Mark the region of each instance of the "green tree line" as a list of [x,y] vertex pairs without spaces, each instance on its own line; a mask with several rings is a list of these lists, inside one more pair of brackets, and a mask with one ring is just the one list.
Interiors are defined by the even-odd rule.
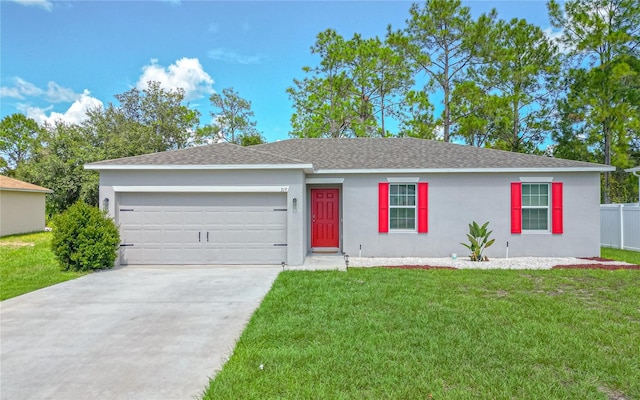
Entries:
[[212,143],[222,139],[243,145],[251,145],[264,142],[263,136],[256,129],[251,103],[243,99],[231,87],[211,96],[213,125],[200,126],[200,112],[189,107],[184,100],[184,89],[168,90],[161,87],[160,83],[151,81],[144,90],[135,88],[115,96],[118,103],[87,110],[86,121],[79,124],[72,124],[59,121],[41,126],[33,120],[20,113],[5,117],[0,123],[0,152],[2,156],[1,172],[6,175],[49,188],[55,191],[47,197],[47,214],[51,216],[65,210],[79,200],[97,206],[99,177],[97,172],[83,169],[86,163],[110,159],[133,156]]
[[602,188],[603,202],[624,202],[638,199],[637,188],[631,175],[622,170],[640,164],[640,2],[636,0],[569,0],[561,4],[553,0],[547,4],[550,22],[560,35],[554,40],[541,28],[522,19],[502,20],[494,9],[475,18],[459,0],[428,0],[422,4],[412,4],[404,27],[388,27],[386,37],[363,38],[359,33],[347,40],[332,29],[319,33],[310,51],[320,59],[317,65],[303,67],[303,79],[295,79],[288,92],[295,108],[291,120],[293,137],[413,136],[422,138],[461,142],[471,145],[601,163],[617,167],[617,172],[604,174]]

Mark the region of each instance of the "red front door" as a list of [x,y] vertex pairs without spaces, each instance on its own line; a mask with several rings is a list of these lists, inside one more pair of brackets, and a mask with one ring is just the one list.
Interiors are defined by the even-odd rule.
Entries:
[[312,222],[311,231],[311,245],[313,248],[320,247],[330,247],[339,248],[339,189],[311,189],[311,195]]

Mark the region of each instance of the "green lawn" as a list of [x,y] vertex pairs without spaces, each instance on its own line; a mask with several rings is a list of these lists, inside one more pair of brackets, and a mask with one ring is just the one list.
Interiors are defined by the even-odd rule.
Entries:
[[30,234],[9,236],[0,238],[0,301],[84,275],[86,273],[68,272],[62,272],[51,250],[51,241],[52,235],[49,231]]
[[592,399],[640,399],[640,271],[565,270],[527,271],[351,269],[346,272],[313,272],[291,271],[281,273],[241,337],[231,358],[209,387],[204,399]]
[[640,265],[640,252],[634,251],[624,250],[602,247],[601,250],[601,257],[611,259],[628,262],[633,264]]

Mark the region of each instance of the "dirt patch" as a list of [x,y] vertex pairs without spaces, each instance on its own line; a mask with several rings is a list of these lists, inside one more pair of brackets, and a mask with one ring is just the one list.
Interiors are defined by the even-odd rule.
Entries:
[[580,259],[593,261],[608,262],[615,262],[616,260],[599,257],[577,257]]
[[599,389],[598,390],[606,395],[608,400],[627,400],[627,398],[623,393],[613,390],[610,389],[606,387],[601,386],[597,388]]
[[434,269],[441,269],[456,270],[458,269],[454,267],[444,266],[440,266],[418,265],[402,265],[400,266],[384,266],[384,268],[389,268],[410,269],[423,269],[427,270]]
[[629,265],[619,264],[614,265],[608,264],[573,264],[569,265],[557,265],[552,267],[552,269],[591,269],[614,270],[640,270],[640,265],[635,265],[627,264]]
[[1,243],[0,241],[0,246],[7,247],[15,248],[26,247],[32,247],[36,244],[32,243],[24,242],[8,242],[2,241]]

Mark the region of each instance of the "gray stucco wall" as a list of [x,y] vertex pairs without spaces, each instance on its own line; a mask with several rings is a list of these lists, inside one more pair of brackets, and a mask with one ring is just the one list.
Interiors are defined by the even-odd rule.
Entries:
[[[291,265],[301,265],[306,255],[306,234],[304,204],[306,204],[305,177],[304,172],[300,170],[274,170],[270,171],[250,170],[233,171],[221,170],[184,170],[120,171],[102,170],[100,174],[100,205],[105,198],[109,199],[109,214],[118,222],[117,204],[120,195],[114,192],[114,186],[200,186],[204,187],[221,186],[270,186],[279,187],[288,186],[287,199],[287,262]],[[294,197],[297,199],[297,209],[294,213],[292,205]]]
[[[472,221],[482,222],[489,221],[496,243],[484,253],[490,257],[505,257],[506,242],[509,242],[509,256],[598,256],[600,251],[599,173],[505,173],[387,174],[309,175],[305,177],[344,178],[343,184],[306,185],[304,172],[300,170],[249,170],[237,171],[215,170],[201,170],[101,171],[100,205],[104,198],[109,198],[109,213],[118,220],[117,209],[118,197],[112,186],[287,186],[287,262],[291,265],[301,265],[310,248],[310,213],[309,190],[313,187],[334,187],[340,189],[341,203],[341,251],[356,257],[361,244],[363,257],[407,257],[412,256],[447,257],[454,253],[464,258],[468,251],[459,243],[466,241],[467,225]],[[533,177],[551,179],[555,182],[563,182],[564,233],[559,235],[548,233],[510,234],[510,183]],[[400,232],[378,233],[378,183],[401,177],[418,178],[420,182],[429,182],[429,232],[425,234],[414,232]],[[293,198],[297,198],[297,211],[293,210]]]
[[[480,223],[489,221],[496,243],[484,253],[490,257],[505,257],[507,240],[509,244],[509,256],[598,256],[600,251],[599,236],[599,173],[513,174],[498,173],[492,174],[467,173],[463,174],[393,175],[347,175],[342,186],[343,251],[352,256],[357,256],[361,244],[362,255],[368,257],[398,257],[407,256],[446,257],[454,253],[462,257],[469,253],[459,242],[465,242],[469,224],[472,220]],[[520,177],[536,177],[553,178],[553,182],[563,182],[564,212],[564,234],[538,233],[510,234],[510,183],[520,181]],[[405,176],[418,177],[420,182],[429,182],[429,232],[420,234],[416,232],[400,232],[378,233],[378,183],[393,177]]]

